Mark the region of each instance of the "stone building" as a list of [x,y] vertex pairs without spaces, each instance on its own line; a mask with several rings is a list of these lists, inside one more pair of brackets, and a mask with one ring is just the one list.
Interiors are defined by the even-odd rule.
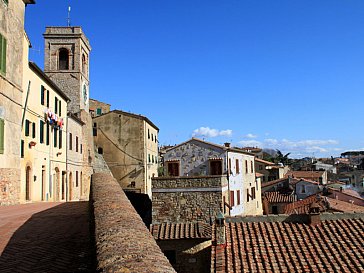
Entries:
[[[256,179],[254,164],[254,155],[245,152],[240,149],[232,148],[227,144],[223,146],[207,142],[196,138],[190,140],[173,147],[167,150],[164,156],[165,177],[153,180],[153,222],[157,219],[160,221],[176,221],[176,216],[179,221],[195,221],[197,216],[207,222],[211,221],[220,209],[229,215],[251,215],[262,214],[261,193],[260,179]],[[178,217],[178,212],[173,216],[168,212],[175,209],[181,213]]]
[[24,105],[23,124],[21,142],[21,175],[20,202],[33,201],[55,201],[66,200],[66,178],[67,174],[66,161],[66,151],[67,105],[69,99],[43,72],[36,64],[30,62],[28,66],[24,68],[24,77],[23,82],[25,93],[22,104]]
[[94,99],[89,98],[89,111],[92,117],[100,116],[101,115],[110,112],[110,107],[111,105]]
[[35,0],[18,0],[6,1],[0,1],[0,12],[1,16],[0,23],[0,205],[19,203],[20,197],[20,183],[21,179],[20,158],[21,128],[22,113],[22,99],[23,91],[22,87],[24,60],[24,48],[29,45],[24,39],[24,20],[25,6],[28,4],[34,4]]
[[279,165],[256,157],[255,160],[255,165],[256,171],[262,174],[263,174],[262,179],[262,183],[279,179],[284,178],[285,174],[288,172],[289,168],[288,166]]
[[93,171],[92,165],[94,158],[94,146],[92,132],[92,118],[89,112],[89,63],[91,47],[87,38],[80,27],[47,27],[44,34],[45,46],[44,72],[71,100],[68,106],[68,112],[73,114],[85,124],[82,127],[82,150],[83,161],[82,174],[80,183],[85,191],[81,196],[88,196],[88,191],[90,183],[90,178]]
[[204,223],[195,222],[197,223],[164,223],[151,225],[150,230],[159,247],[178,273],[206,273],[210,272],[211,235],[211,226]]
[[150,199],[152,194],[151,183],[151,179],[158,176],[158,127],[146,117],[118,110],[114,110],[93,119],[95,145],[99,154],[103,154],[105,160],[114,176],[125,191],[132,191],[149,195]]

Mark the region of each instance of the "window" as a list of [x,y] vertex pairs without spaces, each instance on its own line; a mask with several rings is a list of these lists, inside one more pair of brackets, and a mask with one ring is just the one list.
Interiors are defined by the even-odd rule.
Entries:
[[222,160],[210,160],[210,175],[222,175]]
[[80,152],[82,155],[82,151],[83,149],[82,144],[80,144]]
[[78,187],[78,186],[79,182],[78,184],[79,178],[78,171],[76,171],[76,187]]
[[57,147],[57,130],[58,129],[54,128],[54,147]]
[[231,173],[231,158],[229,158],[229,173]]
[[29,135],[30,131],[29,133],[30,127],[29,129],[30,124],[29,120],[26,120],[25,123],[25,136],[29,136]]
[[100,116],[102,113],[102,109],[101,108],[97,108],[96,111],[97,116]]
[[234,191],[230,191],[230,205],[232,208],[235,204],[234,203]]
[[62,130],[59,130],[59,149],[63,148],[62,147]]
[[239,166],[239,161],[240,160],[236,159],[236,173],[239,174],[240,173]]
[[237,190],[237,205],[240,205],[240,190]]
[[[0,33],[0,73],[4,75],[6,74],[6,53],[7,41]],[[5,0],[6,2],[7,4],[7,0]]]
[[245,160],[245,172],[248,173],[248,162],[249,161]]
[[103,154],[103,148],[102,147],[98,147],[98,154]]
[[67,49],[65,48],[61,48],[59,51],[59,70],[68,70],[69,68],[69,53]]
[[154,163],[154,155],[152,155],[152,163]]
[[41,119],[40,124],[40,143],[44,143],[44,123]]
[[150,139],[150,132],[148,128],[148,139]]
[[35,138],[36,136],[36,124],[34,123],[32,123],[32,138]]
[[47,91],[47,105],[45,106],[49,107],[50,93],[48,89]]
[[43,85],[41,85],[41,105],[44,105],[45,103],[45,89]]
[[46,139],[46,145],[49,145],[50,141],[50,126],[48,122],[47,124]]
[[72,150],[72,133],[69,133],[69,150]]
[[272,214],[273,214],[277,215],[278,213],[278,207],[276,206],[272,206]]
[[0,154],[3,154],[4,152],[4,120],[2,119],[0,119]]
[[179,176],[179,162],[167,162],[167,170],[168,176]]
[[78,152],[78,137],[76,135],[76,145],[75,143],[76,147],[76,152]]
[[59,98],[55,97],[55,104],[54,111],[56,115],[58,111],[58,99]]
[[149,153],[148,156],[148,163],[151,163],[151,157]]
[[246,189],[246,195],[247,193],[246,199],[247,197],[247,202],[249,202],[249,197],[250,197],[249,193],[249,189]]
[[253,161],[251,161],[251,173],[254,173],[254,170]]
[[252,187],[251,190],[251,197],[253,201],[256,197],[256,191],[255,187]]
[[305,185],[302,185],[301,188],[301,193],[306,193],[306,189]]
[[21,158],[24,158],[24,140],[21,140]]
[[87,74],[87,63],[86,59],[85,54],[82,54],[82,72],[85,74]]
[[151,135],[151,140],[153,141],[154,140],[153,135],[152,133]]

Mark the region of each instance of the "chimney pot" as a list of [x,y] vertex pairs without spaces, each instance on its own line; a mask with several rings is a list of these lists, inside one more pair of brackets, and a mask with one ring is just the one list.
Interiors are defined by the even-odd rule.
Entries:
[[226,142],[225,144],[224,142],[224,146],[228,148],[230,147],[230,143]]

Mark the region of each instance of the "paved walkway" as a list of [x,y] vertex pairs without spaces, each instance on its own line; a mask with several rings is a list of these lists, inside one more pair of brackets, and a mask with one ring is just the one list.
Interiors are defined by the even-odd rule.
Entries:
[[0,273],[6,273],[35,272],[39,273],[46,272],[93,272],[93,245],[90,240],[88,202],[71,202],[67,203],[41,203],[0,207]]

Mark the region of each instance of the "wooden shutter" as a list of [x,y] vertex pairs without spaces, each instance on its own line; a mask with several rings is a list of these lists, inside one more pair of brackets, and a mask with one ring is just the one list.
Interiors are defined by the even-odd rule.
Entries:
[[25,136],[29,136],[29,128],[30,124],[29,120],[26,120],[25,123]]
[[59,130],[59,149],[63,148],[62,147],[62,130]]
[[0,154],[3,154],[4,152],[4,132],[5,134],[4,129],[4,120],[2,119],[0,119]]
[[32,138],[35,138],[36,136],[36,124],[34,123],[32,123]]
[[6,73],[6,54],[7,42],[5,38],[0,34],[0,72],[4,74]]
[[41,87],[41,105],[44,105],[45,101],[45,89],[43,85]]
[[235,204],[234,203],[234,191],[230,191],[230,205],[232,208]]
[[41,119],[40,124],[40,143],[44,143],[44,123]]

